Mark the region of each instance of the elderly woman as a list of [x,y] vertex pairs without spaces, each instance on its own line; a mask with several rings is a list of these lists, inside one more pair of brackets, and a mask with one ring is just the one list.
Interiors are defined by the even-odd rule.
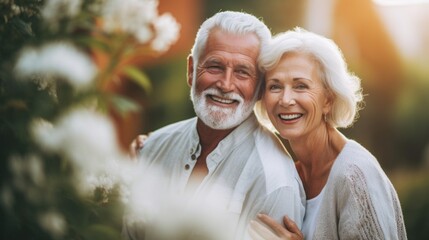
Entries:
[[255,109],[261,122],[277,132],[282,137],[288,141],[296,158],[296,167],[302,180],[307,197],[306,212],[301,233],[292,221],[285,217],[285,227],[278,224],[267,216],[260,213],[258,221],[253,221],[250,230],[253,239],[327,239],[407,239],[401,208],[396,191],[374,156],[360,144],[344,136],[338,129],[349,127],[353,122],[360,107],[362,96],[359,78],[349,73],[341,52],[333,41],[313,33],[298,28],[275,36],[269,47],[263,52],[261,67],[266,71],[265,85],[262,98]]

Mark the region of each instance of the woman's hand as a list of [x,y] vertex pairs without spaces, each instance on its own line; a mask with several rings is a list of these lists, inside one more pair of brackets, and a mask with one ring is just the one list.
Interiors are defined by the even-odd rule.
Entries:
[[250,235],[253,240],[303,240],[304,238],[302,233],[299,229],[295,222],[289,219],[286,215],[283,220],[284,222],[284,226],[280,225],[273,219],[267,215],[263,214],[258,214],[258,218],[262,223],[255,221],[251,221],[251,226],[249,230]]
[[147,139],[147,135],[138,135],[132,142],[130,145],[129,150],[129,154],[132,160],[136,160],[137,157],[137,153],[143,148],[145,140]]

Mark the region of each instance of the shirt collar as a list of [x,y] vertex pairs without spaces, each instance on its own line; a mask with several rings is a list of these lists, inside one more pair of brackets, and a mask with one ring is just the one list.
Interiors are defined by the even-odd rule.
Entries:
[[258,122],[253,112],[249,117],[228,135],[224,139],[220,141],[218,145],[213,151],[207,158],[207,165],[209,170],[221,162],[227,156],[238,146],[251,135],[258,126]]
[[189,154],[197,154],[199,157],[201,147],[200,147],[198,131],[197,130],[197,126],[198,118],[196,117],[193,119],[195,120],[193,124],[195,124],[194,125],[191,132],[191,146],[189,150],[190,151]]

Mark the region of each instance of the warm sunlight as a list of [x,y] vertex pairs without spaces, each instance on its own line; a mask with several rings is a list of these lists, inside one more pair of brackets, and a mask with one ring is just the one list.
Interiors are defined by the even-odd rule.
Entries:
[[414,4],[425,3],[429,3],[429,0],[373,0],[376,4],[385,5],[407,5]]
[[429,48],[427,44],[429,41],[429,31],[425,24],[429,21],[429,0],[375,0],[375,6],[379,14],[381,19],[399,50],[406,58],[420,58],[427,57],[429,53]]

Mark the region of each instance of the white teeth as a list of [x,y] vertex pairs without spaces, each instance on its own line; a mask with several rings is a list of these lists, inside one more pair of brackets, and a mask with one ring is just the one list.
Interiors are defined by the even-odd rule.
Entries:
[[217,97],[212,95],[211,98],[215,101],[226,104],[230,104],[234,102],[234,100],[221,98]]
[[280,114],[279,117],[284,120],[291,120],[296,119],[302,116],[302,114]]

